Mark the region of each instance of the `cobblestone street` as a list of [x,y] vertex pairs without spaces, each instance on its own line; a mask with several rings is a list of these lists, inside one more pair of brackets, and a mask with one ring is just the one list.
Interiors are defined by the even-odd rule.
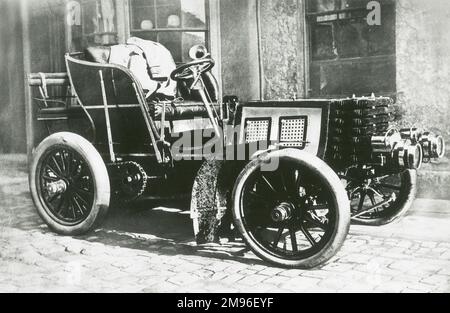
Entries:
[[288,270],[269,266],[247,251],[242,243],[200,246],[194,245],[189,213],[174,209],[159,208],[151,210],[138,209],[112,212],[101,229],[87,236],[77,238],[63,237],[50,232],[37,215],[29,195],[24,157],[0,157],[0,292],[7,292],[450,292],[450,207],[447,201],[417,199],[411,214],[399,223],[380,228],[370,228],[353,226],[343,248],[333,260],[322,268],[313,270]]

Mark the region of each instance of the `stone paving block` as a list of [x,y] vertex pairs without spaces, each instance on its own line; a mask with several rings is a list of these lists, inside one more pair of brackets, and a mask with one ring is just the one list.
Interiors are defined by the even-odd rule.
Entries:
[[438,244],[437,242],[427,241],[423,241],[421,244],[421,246],[425,248],[429,248],[431,249],[436,248]]
[[396,281],[410,283],[418,283],[422,278],[423,277],[412,275],[405,274],[401,273],[403,274],[398,275],[394,277],[393,276],[393,281]]
[[305,272],[305,270],[293,269],[289,269],[291,270],[285,270],[277,274],[277,275],[282,276],[291,277],[295,277],[299,276]]
[[368,274],[362,278],[359,279],[358,282],[372,286],[379,286],[383,284],[385,284],[391,281],[393,278],[387,275],[379,274],[373,273],[375,274]]
[[412,270],[418,266],[417,262],[416,261],[408,260],[397,260],[399,261],[395,261],[389,265],[389,268],[396,270],[402,271],[403,272],[407,272]]
[[[424,263],[421,263],[417,266],[415,270],[418,271],[428,273],[436,273],[440,271],[443,267],[443,265],[438,263],[432,262],[428,262]],[[450,266],[450,261],[449,264]]]
[[308,270],[310,271],[305,271],[299,276],[306,277],[321,279],[325,279],[333,275],[334,275],[334,273],[330,271],[320,270]]
[[409,283],[406,288],[414,290],[417,290],[422,293],[428,293],[433,291],[433,286],[421,283]]
[[231,274],[239,272],[248,268],[250,268],[251,267],[247,264],[243,263],[239,263],[235,264],[232,264],[224,269],[222,271],[225,273]]
[[394,281],[389,281],[387,282],[382,284],[376,287],[375,290],[385,293],[399,293],[404,290],[408,287],[408,284],[406,283]]
[[445,252],[440,255],[440,259],[446,260],[450,260],[450,251],[447,251]]
[[450,250],[450,242],[442,242],[438,244],[438,247],[443,248]]
[[199,280],[199,277],[194,275],[195,274],[181,273],[183,274],[178,274],[171,277],[167,280],[167,281],[177,285],[180,286],[191,284]]
[[162,282],[157,284],[156,284],[153,286],[147,288],[143,288],[142,291],[146,293],[164,293],[175,292],[179,292],[179,286],[175,284],[168,282]]
[[221,281],[227,284],[233,284],[239,281],[245,277],[244,275],[238,274],[230,274],[222,279]]
[[205,269],[201,269],[193,272],[192,273],[198,277],[202,279],[206,279],[212,277],[215,273],[212,271]]
[[307,277],[295,277],[280,285],[281,288],[289,290],[295,292],[302,292],[307,291],[313,287],[317,287],[321,281],[320,279],[316,279]]
[[427,277],[422,279],[420,282],[422,283],[431,285],[436,286],[442,286],[442,285],[446,286],[450,284],[450,277],[446,275],[431,275]]
[[317,280],[318,286],[321,287],[326,288],[331,291],[335,291],[340,290],[348,285],[352,284],[354,282],[347,280],[343,280],[342,278],[334,276],[335,277],[329,277],[325,279],[319,280]]
[[439,270],[438,273],[440,275],[445,275],[450,276],[450,261],[449,263]]
[[397,245],[397,247],[406,248],[406,249],[411,247],[414,244],[411,241],[407,240],[398,240]]
[[420,293],[424,293],[424,292],[420,290],[414,289],[408,287],[404,289],[400,292],[403,293],[411,293],[415,294]]
[[215,272],[218,272],[223,270],[232,265],[228,264],[230,263],[221,262],[217,261],[212,264],[206,267],[206,268]]
[[252,275],[257,273],[257,271],[253,270],[249,267],[239,271],[238,274],[245,276]]
[[347,263],[334,262],[326,265],[324,268],[325,271],[340,272],[345,272],[351,270],[355,267],[355,264]]
[[258,274],[268,276],[273,276],[278,274],[282,272],[283,270],[284,269],[273,267],[265,267],[264,269],[258,272]]
[[172,271],[177,273],[186,272],[192,272],[203,269],[203,268],[211,270],[207,267],[205,267],[202,265],[191,263],[186,263],[185,261],[185,263],[178,265],[179,266],[174,265],[171,270]]
[[273,276],[265,279],[263,282],[273,286],[277,287],[282,284],[286,283],[290,278],[283,276]]
[[266,279],[267,277],[263,275],[256,274],[252,274],[252,275],[245,276],[244,278],[239,281],[239,283],[244,285],[253,286],[257,285]]
[[353,282],[348,285],[344,286],[337,291],[340,293],[370,293],[374,292],[374,286],[368,284],[364,284],[359,282]]
[[214,281],[218,280],[222,280],[228,276],[228,274],[222,272],[219,272],[215,273],[209,278]]

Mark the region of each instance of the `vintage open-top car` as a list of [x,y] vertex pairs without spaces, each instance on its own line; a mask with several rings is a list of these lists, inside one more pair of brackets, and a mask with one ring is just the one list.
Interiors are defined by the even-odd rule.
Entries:
[[38,105],[35,116],[49,134],[34,150],[29,179],[33,199],[40,216],[53,231],[65,235],[81,235],[98,226],[114,201],[132,201],[149,196],[165,197],[191,192],[191,211],[197,242],[217,241],[221,235],[232,237],[237,231],[256,255],[279,266],[308,268],[321,265],[335,255],[344,242],[351,221],[367,225],[381,225],[391,222],[404,214],[415,197],[417,171],[423,162],[442,157],[445,149],[442,137],[413,128],[398,130],[391,125],[391,98],[370,96],[358,98],[239,102],[234,95],[218,99],[218,85],[210,71],[215,63],[202,47],[195,46],[191,51],[192,61],[178,67],[170,76],[178,83],[178,99],[147,98],[139,81],[129,69],[108,63],[94,55],[66,55],[67,73],[30,74],[29,83]]

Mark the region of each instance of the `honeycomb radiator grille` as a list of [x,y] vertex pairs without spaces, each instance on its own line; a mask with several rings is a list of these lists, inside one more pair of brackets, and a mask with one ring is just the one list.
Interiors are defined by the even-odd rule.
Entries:
[[246,143],[262,141],[265,141],[269,139],[270,125],[270,119],[247,119],[245,123],[245,139]]
[[305,145],[307,125],[307,117],[284,118],[280,119],[280,143],[285,146],[296,147],[304,147]]

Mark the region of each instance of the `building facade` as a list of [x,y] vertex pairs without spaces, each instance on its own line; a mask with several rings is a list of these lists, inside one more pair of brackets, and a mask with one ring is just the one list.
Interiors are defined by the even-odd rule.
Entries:
[[238,95],[242,101],[253,99],[321,98],[369,95],[388,95],[396,99],[399,122],[427,126],[450,139],[450,119],[448,108],[450,93],[450,36],[446,33],[450,26],[450,3],[445,0],[381,0],[377,1],[361,0],[48,0],[42,1],[20,0],[0,0],[0,23],[2,44],[0,54],[0,152],[24,152],[26,148],[25,128],[26,124],[24,85],[24,79],[29,72],[64,72],[64,53],[81,51],[89,45],[109,45],[126,42],[131,35],[160,42],[170,50],[177,62],[186,61],[188,47],[199,43],[207,45],[217,63],[213,73],[219,78],[222,94]]

